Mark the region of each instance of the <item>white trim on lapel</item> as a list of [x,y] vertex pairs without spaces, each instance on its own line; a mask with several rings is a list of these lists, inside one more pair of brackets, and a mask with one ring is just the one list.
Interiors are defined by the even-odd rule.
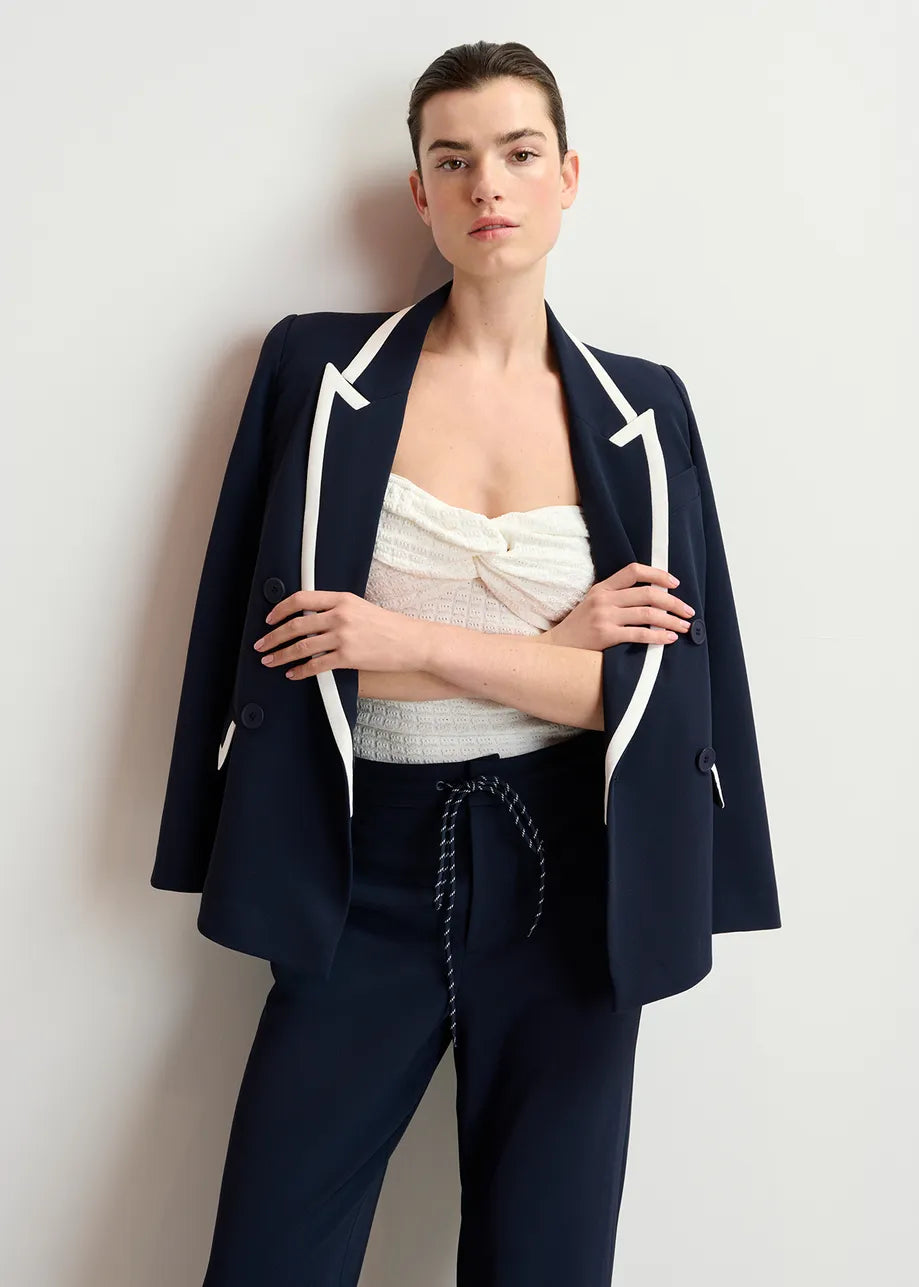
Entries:
[[[587,363],[602,387],[627,423],[608,438],[617,447],[624,447],[640,435],[643,442],[649,475],[651,506],[651,565],[666,570],[669,554],[669,501],[665,458],[658,434],[653,406],[638,414],[603,366],[584,344],[560,323]],[[610,784],[616,767],[637,728],[646,709],[662,662],[664,643],[649,643],[646,648],[642,669],[628,705],[619,723],[613,731],[605,753],[604,824],[607,820]]]
[[[651,566],[667,569],[669,541],[669,519],[666,465],[656,426],[654,409],[650,407],[642,413],[629,419],[628,423],[610,437],[609,442],[621,447],[641,436],[648,466],[651,503]],[[613,772],[636,730],[646,709],[661,665],[665,644],[652,642],[647,645],[639,678],[627,707],[608,744],[606,752],[606,785],[604,799],[604,822],[608,805],[609,787]]]
[[556,318],[561,326],[583,357],[604,390],[627,422],[636,419],[636,413],[629,402],[602,365],[584,344],[571,333],[558,318],[557,312]]
[[[324,369],[312,426],[306,474],[301,562],[301,583],[304,589],[315,590],[315,559],[323,462],[331,410],[337,393],[356,411],[368,406],[370,401],[351,384],[366,370],[396,326],[415,307],[414,303],[385,318],[341,371],[329,361]],[[668,491],[665,462],[652,407],[638,414],[597,358],[560,321],[558,321],[626,423],[608,441],[621,449],[638,437],[642,439],[649,475],[651,503],[651,564],[666,569],[669,539]],[[605,755],[604,823],[607,817],[610,784],[613,772],[646,710],[661,663],[664,644],[647,644],[640,676],[622,718],[612,733]],[[348,784],[349,812],[353,815],[353,737],[333,671],[318,672],[316,677],[331,729],[343,763]]]
[[[306,476],[301,554],[301,587],[306,590],[315,590],[315,558],[323,461],[328,428],[334,397],[340,394],[355,411],[367,406],[369,402],[331,362],[327,362],[323,372],[310,438]],[[347,778],[349,801],[349,815],[353,815],[353,741],[351,728],[343,707],[333,671],[321,671],[315,676],[325,706],[331,729],[344,765]],[[374,355],[382,340],[373,345],[374,338],[393,321],[389,319],[370,338],[345,370],[352,372],[367,351]],[[362,371],[369,358],[359,364]]]
[[[368,338],[360,349],[345,367],[343,373],[338,373],[345,381],[353,381],[359,378],[366,368],[375,357],[393,330],[415,304],[404,307],[385,320]],[[348,400],[355,409],[367,404],[367,399],[355,403],[349,397]],[[363,397],[355,389],[351,391],[359,398]]]

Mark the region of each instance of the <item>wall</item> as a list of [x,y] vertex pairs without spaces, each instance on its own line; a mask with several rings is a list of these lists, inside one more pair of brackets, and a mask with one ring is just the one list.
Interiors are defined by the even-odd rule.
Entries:
[[[196,899],[148,886],[194,592],[220,479],[262,335],[288,311],[401,308],[448,275],[410,203],[406,109],[413,78],[445,47],[480,37],[528,42],[557,72],[582,169],[580,191],[549,261],[546,298],[582,340],[671,364],[687,382],[707,448],[747,651],[785,922],[780,933],[719,936],[714,971],[697,989],[648,1007],[643,1020],[615,1279],[635,1287],[855,1287],[912,1282],[916,1069],[915,662],[915,239],[915,85],[906,70],[917,27],[905,4],[804,0],[759,4],[507,4],[486,13],[439,4],[392,8],[189,0],[145,10],[92,0],[76,8],[53,2],[6,12],[4,246],[4,645],[3,970],[4,988],[2,1273],[11,1287],[195,1287],[204,1271],[230,1114],[270,972],[265,962],[226,951],[195,933]],[[389,1168],[369,1246],[361,1287],[448,1287],[459,1224],[451,1059],[442,1063]]]

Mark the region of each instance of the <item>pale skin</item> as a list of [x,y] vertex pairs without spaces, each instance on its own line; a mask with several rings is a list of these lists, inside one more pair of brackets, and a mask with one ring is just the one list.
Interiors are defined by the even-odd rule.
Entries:
[[688,629],[693,610],[670,594],[669,587],[678,582],[667,571],[635,562],[590,588],[582,601],[557,625],[537,636],[491,634],[449,624],[413,618],[371,603],[349,592],[299,590],[273,607],[265,622],[281,622],[254,644],[266,666],[290,667],[285,676],[297,680],[340,667],[405,676],[420,673],[456,686],[451,695],[472,695],[508,705],[544,719],[592,729],[603,729],[601,670],[603,647],[624,642],[665,642]]
[[[440,92],[425,103],[419,149],[422,167],[408,176],[415,207],[455,272],[447,302],[430,324],[414,374],[392,469],[452,505],[489,515],[580,502],[571,458],[564,392],[548,336],[544,302],[546,256],[559,234],[562,211],[572,204],[577,190],[579,158],[570,148],[560,159],[557,134],[538,85],[506,76],[475,89]],[[662,569],[634,562],[594,585],[566,617],[538,635],[492,634],[393,612],[352,593],[326,589],[297,591],[274,606],[265,621],[274,628],[254,644],[266,666],[281,668],[294,681],[341,667],[359,670],[358,695],[413,700],[474,696],[510,706],[540,718],[583,728],[602,729],[602,649],[625,642],[670,643],[689,628],[694,609],[671,593],[678,580]],[[511,232],[490,239],[471,235],[474,221],[500,216],[514,223]]]

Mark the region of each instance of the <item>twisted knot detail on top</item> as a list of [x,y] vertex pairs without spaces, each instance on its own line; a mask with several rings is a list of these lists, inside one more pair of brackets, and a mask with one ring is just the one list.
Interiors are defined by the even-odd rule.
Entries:
[[[409,616],[454,624],[489,633],[532,635],[549,629],[581,601],[595,579],[587,529],[580,505],[551,505],[492,517],[447,503],[398,473],[389,474],[364,598]],[[543,719],[487,699],[457,698],[413,702],[359,696],[353,753],[363,758],[403,762],[454,761],[491,753],[515,755],[577,734],[580,728]]]

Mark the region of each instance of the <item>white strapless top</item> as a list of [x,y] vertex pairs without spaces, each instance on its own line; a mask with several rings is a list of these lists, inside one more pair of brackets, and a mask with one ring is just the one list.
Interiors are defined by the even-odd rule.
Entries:
[[[444,502],[404,476],[389,473],[365,595],[369,601],[410,616],[468,627],[482,632],[529,635],[547,630],[580,602],[596,578],[582,508],[577,505],[553,505],[491,517]],[[460,697],[418,702],[359,696],[353,753],[360,758],[407,763],[465,760],[496,751],[503,756],[523,753],[579,733],[580,727],[548,721],[487,699]]]

